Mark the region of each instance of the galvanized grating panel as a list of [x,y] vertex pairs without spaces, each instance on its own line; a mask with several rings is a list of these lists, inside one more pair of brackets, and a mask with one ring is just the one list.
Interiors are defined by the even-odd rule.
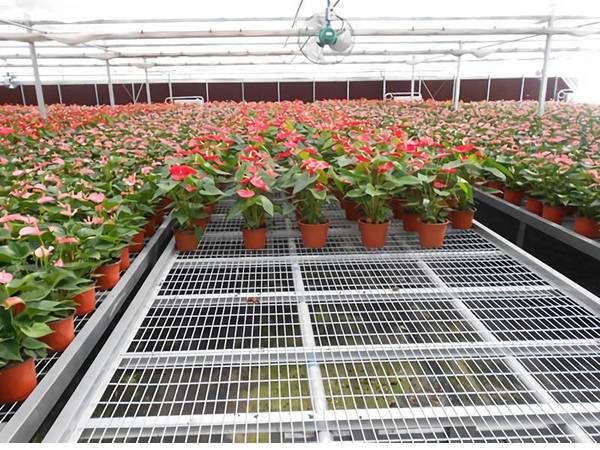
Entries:
[[429,278],[416,261],[403,261],[385,260],[373,261],[361,259],[354,260],[347,260],[338,262],[332,261],[324,262],[312,261],[299,263],[305,291],[317,291],[374,290],[386,289],[391,290],[398,290],[415,288],[434,287],[435,285]]
[[188,300],[156,300],[141,324],[129,346],[128,352],[166,352],[237,349],[256,349],[272,347],[290,347],[301,346],[301,335],[296,302],[286,298],[269,298],[262,295],[260,299],[230,298],[211,299],[206,297]]
[[451,299],[442,294],[417,295],[404,293],[375,295],[353,294],[309,297],[308,301],[316,344],[322,346],[340,346],[351,345],[368,346],[377,345],[443,343],[482,341],[481,337],[453,306]]
[[239,262],[224,262],[211,265],[203,262],[182,262],[174,264],[162,284],[158,294],[162,296],[187,295],[224,294],[252,294],[274,292],[292,292],[294,288],[291,267],[288,263],[260,263],[252,264],[243,260]]
[[191,252],[181,252],[178,257],[181,260],[187,259],[226,258],[230,259],[235,257],[244,258],[256,258],[271,257],[290,256],[289,238],[267,238],[267,247],[262,250],[246,250],[240,233],[239,237],[234,239],[205,235],[200,244],[198,250]]
[[440,260],[436,259],[426,262],[448,287],[481,287],[485,286],[502,287],[545,286],[551,287],[548,283],[530,270],[510,257],[505,255],[498,256],[476,257],[461,259]]
[[559,291],[549,289],[536,291],[522,292],[514,291],[509,294],[495,293],[461,294],[461,299],[465,304],[485,325],[498,339],[516,341],[570,339],[600,339],[600,318],[585,307],[580,305]]

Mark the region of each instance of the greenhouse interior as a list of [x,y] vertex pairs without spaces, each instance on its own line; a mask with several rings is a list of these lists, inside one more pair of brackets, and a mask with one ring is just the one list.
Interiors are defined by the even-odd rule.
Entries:
[[0,0],[0,443],[266,443],[596,443],[600,437],[600,3],[583,0],[469,2],[373,0],[155,1]]

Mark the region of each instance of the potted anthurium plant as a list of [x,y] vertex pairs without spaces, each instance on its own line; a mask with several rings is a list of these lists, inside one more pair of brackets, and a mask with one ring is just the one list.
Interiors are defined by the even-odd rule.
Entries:
[[[197,169],[183,164],[179,164],[169,167],[170,178],[158,184],[160,189],[156,194],[157,198],[165,195],[171,199],[175,221],[175,240],[177,251],[193,251],[197,249],[203,234],[203,228],[196,226],[194,222],[206,216],[200,194],[203,184],[200,180],[209,176],[200,173]],[[212,182],[211,187],[220,192]]]
[[416,177],[419,181],[419,191],[420,195],[419,202],[420,222],[418,228],[421,248],[438,248],[443,246],[443,242],[447,231],[449,206],[448,203],[451,197],[451,192],[443,178],[438,172],[437,166],[432,165],[428,168],[427,173],[418,173]]
[[277,173],[259,161],[252,160],[251,162],[243,162],[233,177],[234,186],[228,193],[237,197],[227,214],[227,219],[231,219],[241,215],[244,221],[243,230],[244,248],[252,250],[262,249],[266,247],[267,232],[266,223],[268,217],[273,217],[275,212],[279,210],[265,194],[272,191]]
[[46,317],[38,314],[30,314],[26,309],[25,302],[17,296],[8,293],[14,289],[8,287],[13,280],[13,275],[5,271],[0,271],[0,404],[13,403],[24,399],[37,387],[37,375],[34,361],[46,356],[48,347],[38,339],[53,332],[46,323]]
[[577,213],[575,219],[575,231],[578,233],[591,239],[597,239],[600,235],[599,223],[600,215],[600,184],[595,180],[591,171],[582,171],[574,178],[577,188],[573,192],[573,197],[572,201],[577,207]]
[[400,187],[412,185],[417,183],[416,178],[407,174],[400,160],[393,160],[375,148],[367,155],[357,154],[356,164],[351,170],[345,169],[340,169],[341,176],[351,181],[353,188],[346,194],[348,198],[358,201],[364,213],[364,217],[359,220],[359,228],[363,245],[368,248],[380,248],[385,245],[392,211],[389,205],[389,201]]
[[329,199],[328,185],[331,169],[328,162],[309,157],[301,161],[295,170],[290,168],[290,172],[294,173],[292,194],[300,216],[298,223],[301,233],[304,246],[308,248],[321,248],[326,244],[329,226],[329,220],[322,214],[322,207]]

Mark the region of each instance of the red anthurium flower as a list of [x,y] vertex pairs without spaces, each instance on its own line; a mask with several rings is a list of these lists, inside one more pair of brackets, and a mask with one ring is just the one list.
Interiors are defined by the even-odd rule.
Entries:
[[184,179],[189,176],[196,174],[197,172],[196,170],[186,165],[174,165],[169,168],[170,173],[172,178],[176,181],[180,181]]
[[267,185],[263,179],[258,175],[254,175],[250,180],[250,183],[257,188],[264,191],[268,191],[269,189]]
[[447,184],[439,180],[435,180],[433,184],[433,187],[437,189],[444,189],[447,185]]
[[6,136],[15,132],[15,131],[13,128],[9,127],[0,127],[0,136]]
[[457,169],[455,168],[442,168],[440,171],[444,173],[451,174],[453,174],[457,172]]
[[463,153],[469,152],[476,148],[475,147],[475,146],[471,144],[467,144],[463,145],[460,145],[455,147],[454,149],[456,152]]
[[242,190],[238,190],[237,193],[241,198],[245,198],[245,199],[253,197],[255,194],[255,192],[249,189],[240,189]]
[[359,163],[365,163],[370,162],[370,159],[358,153],[354,155],[356,159]]
[[380,173],[384,173],[388,172],[394,168],[394,164],[390,161],[388,161],[378,167],[377,170]]
[[321,170],[325,170],[331,166],[325,161],[322,161],[311,158],[303,161],[301,167],[306,170],[310,175],[314,175],[317,172]]

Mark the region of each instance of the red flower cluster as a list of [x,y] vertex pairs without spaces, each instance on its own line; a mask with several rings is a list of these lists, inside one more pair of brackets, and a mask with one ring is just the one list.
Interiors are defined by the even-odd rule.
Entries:
[[186,177],[197,174],[197,170],[193,168],[186,165],[174,165],[169,168],[170,173],[173,180],[178,181],[183,181]]

